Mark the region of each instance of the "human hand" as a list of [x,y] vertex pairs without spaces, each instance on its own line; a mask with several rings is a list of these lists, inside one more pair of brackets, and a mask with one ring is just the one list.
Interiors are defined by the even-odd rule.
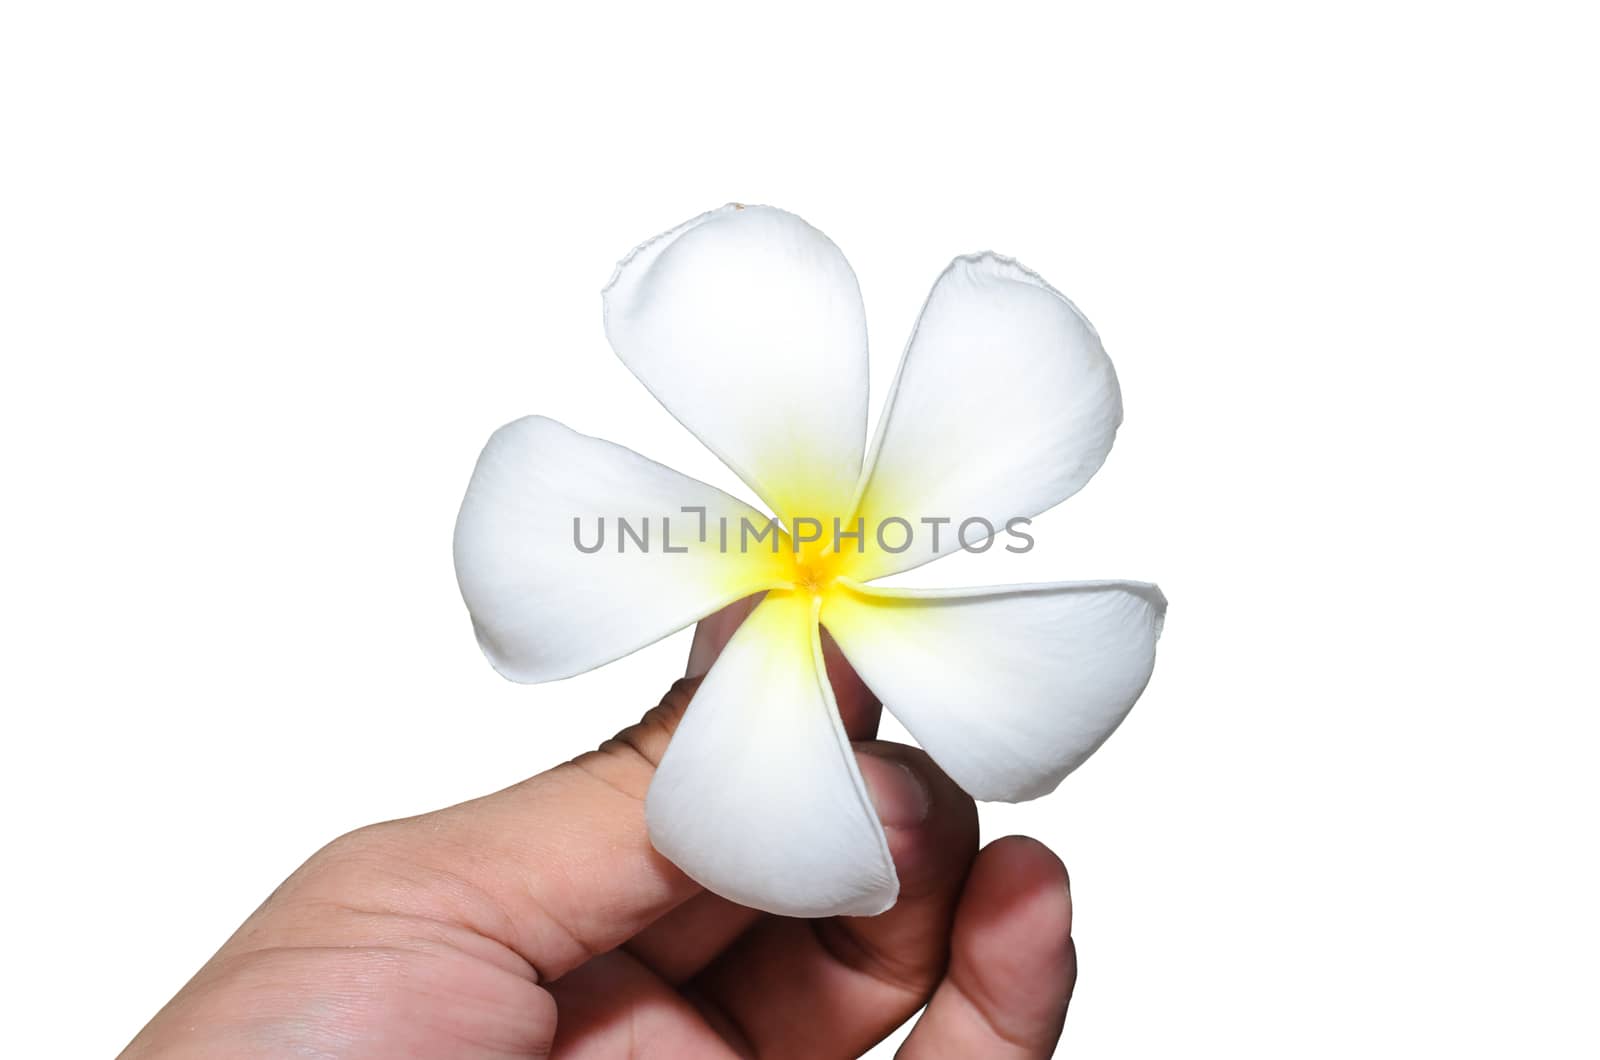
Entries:
[[[886,832],[902,886],[898,903],[880,916],[801,920],[768,916],[705,892],[650,847],[643,812],[644,791],[699,678],[681,679],[641,721],[590,753],[496,794],[422,816],[362,828],[327,845],[285,881],[129,1046],[123,1058],[278,1057],[398,1058],[856,1056],[927,1006],[901,1051],[902,1057],[1048,1057],[1058,1039],[1076,973],[1067,878],[1059,859],[1036,840],[1010,836],[978,851],[975,805],[918,749],[873,740],[879,706],[830,644],[827,664],[844,722]],[[691,656],[691,674],[705,668],[749,608],[735,607],[701,624]]]

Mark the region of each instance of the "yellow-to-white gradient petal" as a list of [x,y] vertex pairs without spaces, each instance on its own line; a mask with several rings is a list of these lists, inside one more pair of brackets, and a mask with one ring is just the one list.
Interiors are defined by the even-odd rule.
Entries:
[[853,497],[860,473],[865,432],[868,364],[865,317],[856,277],[840,251],[827,237],[796,216],[771,207],[730,205],[699,216],[638,247],[621,262],[604,293],[605,331],[615,352],[662,404],[784,518],[840,516]]
[[[478,460],[455,527],[454,556],[458,580],[481,646],[496,670],[513,681],[536,682],[568,677],[633,652],[742,597],[777,584],[786,561],[760,549],[720,551],[718,519],[727,518],[736,533],[742,518],[764,527],[769,517],[724,493],[612,443],[583,435],[544,417],[526,417],[495,431]],[[700,541],[701,514],[681,512],[684,507],[705,508],[706,541]],[[591,554],[579,549],[597,545],[603,522],[604,542]],[[619,516],[635,536],[619,533]],[[648,534],[647,550],[636,538]]]
[[[1066,298],[1020,264],[991,253],[957,258],[936,282],[908,345],[874,445],[875,459],[857,510],[868,530],[867,547],[873,553],[852,564],[851,575],[864,580],[910,569],[958,547],[956,536],[963,520],[982,519],[1001,531],[1009,519],[1034,517],[1079,490],[1104,462],[1121,419],[1121,399],[1115,372],[1092,326]],[[906,536],[893,518],[905,519],[914,531],[909,548],[895,554],[876,547],[876,532],[882,525],[887,548],[900,548]],[[987,538],[983,522],[967,525],[966,540],[975,547]],[[926,520],[951,520],[939,528],[938,542]]]
[[785,916],[875,915],[893,905],[899,886],[886,839],[860,775],[824,670],[812,595],[774,591],[743,623],[704,679],[674,735],[650,786],[645,807],[654,847],[707,889],[746,906]]
[[820,618],[859,675],[940,766],[968,793],[982,800],[1020,801],[1046,794],[1100,746],[1133,707],[1151,675],[1167,602],[1156,586],[1137,582],[1092,582],[950,590],[892,590],[840,582],[827,598]]

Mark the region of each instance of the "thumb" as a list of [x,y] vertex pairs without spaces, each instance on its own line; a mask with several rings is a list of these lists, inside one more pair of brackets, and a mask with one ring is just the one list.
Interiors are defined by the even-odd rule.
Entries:
[[285,901],[337,902],[462,925],[509,948],[531,965],[542,983],[557,978],[593,956],[612,949],[702,889],[653,849],[646,831],[643,800],[651,777],[700,679],[685,678],[675,683],[653,710],[600,748],[499,792],[435,812],[360,829],[332,843],[280,890]]

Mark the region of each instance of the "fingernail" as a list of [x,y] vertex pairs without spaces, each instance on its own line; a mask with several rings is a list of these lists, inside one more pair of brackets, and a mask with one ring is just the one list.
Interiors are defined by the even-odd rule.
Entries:
[[920,824],[927,818],[931,805],[931,793],[925,782],[908,766],[891,758],[880,756],[866,748],[858,748],[858,762],[860,770],[882,824],[888,828],[909,828]]

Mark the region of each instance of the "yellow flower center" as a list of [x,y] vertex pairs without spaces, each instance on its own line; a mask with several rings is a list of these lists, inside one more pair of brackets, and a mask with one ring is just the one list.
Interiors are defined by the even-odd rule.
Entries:
[[794,552],[792,541],[786,539],[783,546],[790,558],[785,578],[796,590],[818,597],[826,596],[836,579],[846,572],[854,552],[841,553],[835,550],[825,534],[823,540],[802,543],[798,553]]
[[825,556],[807,558],[803,555],[796,558],[791,575],[792,584],[798,589],[817,595],[823,595],[836,577],[838,555],[831,553]]

